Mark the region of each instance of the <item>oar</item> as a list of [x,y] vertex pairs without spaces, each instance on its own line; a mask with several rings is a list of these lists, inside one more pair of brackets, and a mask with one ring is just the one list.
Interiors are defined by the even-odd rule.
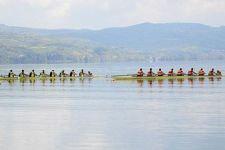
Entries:
[[128,74],[124,75],[112,75],[111,77],[126,76],[137,76],[137,74]]

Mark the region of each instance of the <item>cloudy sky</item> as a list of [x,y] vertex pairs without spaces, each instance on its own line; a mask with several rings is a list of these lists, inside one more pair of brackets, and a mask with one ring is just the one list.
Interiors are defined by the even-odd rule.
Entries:
[[225,0],[0,0],[0,24],[5,24],[9,25],[30,27],[47,28],[86,28],[97,29],[116,26],[124,26],[146,22],[158,23],[177,22],[193,22],[206,24],[216,26],[225,25]]

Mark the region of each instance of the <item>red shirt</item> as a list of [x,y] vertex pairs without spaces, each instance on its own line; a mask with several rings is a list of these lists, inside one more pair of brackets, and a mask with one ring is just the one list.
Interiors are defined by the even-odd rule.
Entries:
[[148,76],[153,76],[153,72],[151,71],[149,71],[147,75]]
[[199,73],[200,76],[204,76],[205,74],[204,70],[200,70]]
[[158,76],[163,76],[164,75],[163,71],[158,71],[157,75],[158,73]]
[[194,72],[191,70],[189,72],[188,70],[188,75],[191,76],[192,76]]
[[171,69],[168,73],[169,76],[172,76],[174,73]]
[[143,76],[144,74],[144,72],[140,70],[139,70],[137,74],[137,76]]
[[179,70],[177,74],[178,75],[183,75],[185,73],[181,70]]

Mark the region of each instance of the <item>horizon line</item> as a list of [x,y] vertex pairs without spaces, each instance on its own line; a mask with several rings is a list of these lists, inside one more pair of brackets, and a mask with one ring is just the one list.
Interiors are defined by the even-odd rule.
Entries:
[[146,24],[157,25],[174,24],[193,24],[206,26],[216,28],[224,27],[225,25],[210,25],[202,23],[194,22],[168,22],[162,23],[146,22],[143,22],[134,24],[127,25],[115,26],[100,28],[65,28],[67,27],[63,28],[51,28],[45,27],[47,28],[39,27],[23,26],[12,25],[1,23],[0,26],[5,26],[9,27],[22,28],[42,30],[91,30],[96,31],[108,29],[117,28],[123,28],[135,26]]

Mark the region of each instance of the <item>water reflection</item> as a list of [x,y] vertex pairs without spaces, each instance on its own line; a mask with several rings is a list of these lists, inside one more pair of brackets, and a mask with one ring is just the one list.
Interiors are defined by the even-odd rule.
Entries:
[[35,85],[36,80],[34,79],[30,79],[30,81],[29,79],[30,85]]
[[[204,84],[204,88],[199,88],[199,78],[180,80],[175,79],[157,80],[114,81],[103,79],[95,79],[91,80],[87,79],[65,80],[37,80],[30,82],[30,80],[22,81],[17,80],[11,81],[2,81],[0,99],[0,112],[1,117],[0,128],[1,137],[0,144],[1,149],[17,150],[40,150],[58,149],[69,150],[73,149],[80,150],[99,150],[104,149],[115,150],[122,150],[126,149],[133,150],[141,149],[145,150],[152,149],[162,150],[166,148],[167,150],[180,149],[186,150],[193,149],[200,149],[209,150],[214,149],[224,149],[225,131],[224,133],[225,111],[224,90],[225,84],[217,84],[221,79],[209,79],[201,80]],[[211,82],[218,86],[207,84]],[[14,87],[8,86],[9,82]],[[195,85],[194,89],[189,87]],[[35,88],[28,85],[35,85]],[[190,148],[190,142],[193,146]]]
[[164,81],[165,80],[162,79],[158,80],[158,83],[159,87],[162,87],[164,82]]
[[24,84],[27,80],[25,79],[20,79],[20,81],[19,79],[20,83]]
[[[207,82],[212,84],[215,82],[221,81],[222,79],[222,77],[201,77],[197,78],[181,78],[157,79],[151,79],[145,80],[141,79],[133,80],[122,80],[118,81],[114,80],[110,80],[116,83],[123,82],[133,82],[135,81],[138,85],[139,87],[143,87],[146,82],[151,88],[153,84],[158,84],[159,87],[161,87],[166,84],[167,84],[171,87],[173,87],[175,84],[180,85],[186,84],[191,85],[198,84],[203,85]],[[53,79],[52,78],[50,79],[36,79],[28,80],[30,79],[25,79],[15,80],[17,79],[9,80],[2,80],[1,83],[8,82],[8,84],[12,86],[17,83],[19,82],[21,86],[23,86],[27,83],[30,83],[30,85],[35,85],[41,83],[42,86],[46,85],[46,83],[56,84],[57,83],[61,83],[62,85],[67,84],[75,84],[77,81],[82,84],[91,83],[93,79],[94,78],[79,78],[78,80],[74,78]],[[100,79],[103,80],[107,81],[107,79]]]
[[45,85],[46,81],[45,79],[40,79],[40,83],[41,82],[43,86]]
[[175,79],[168,79],[168,83],[171,85],[173,85],[175,81]]
[[204,77],[200,77],[199,79],[199,83],[202,84],[204,84],[205,78]]
[[168,84],[170,88],[171,87],[174,87],[174,85],[179,85],[181,88],[184,85],[189,85],[193,87],[195,84],[198,85],[204,85],[206,83],[212,83],[221,81],[223,79],[220,77],[204,77],[196,78],[190,77],[192,78],[177,78],[159,79],[151,79],[145,80],[141,79],[133,80],[122,80],[114,81],[112,82],[119,83],[132,83],[136,82],[139,88],[140,87],[145,87],[143,86],[147,83],[149,87],[153,87],[154,85],[158,85],[158,87],[162,87]]
[[50,79],[50,81],[49,79],[50,83],[54,84],[56,81],[56,79]]
[[76,80],[75,78],[71,78],[70,80],[70,84],[74,84]]
[[13,85],[15,82],[15,80],[7,80],[9,84],[9,85]]
[[177,80],[179,84],[183,84],[183,83],[185,79],[177,79]]
[[153,83],[153,80],[148,80],[149,87],[152,87]]
[[191,85],[193,85],[195,80],[197,79],[192,78],[188,78],[188,83]]
[[144,80],[140,79],[141,80],[137,80],[137,82],[139,86],[139,87],[143,87]]

